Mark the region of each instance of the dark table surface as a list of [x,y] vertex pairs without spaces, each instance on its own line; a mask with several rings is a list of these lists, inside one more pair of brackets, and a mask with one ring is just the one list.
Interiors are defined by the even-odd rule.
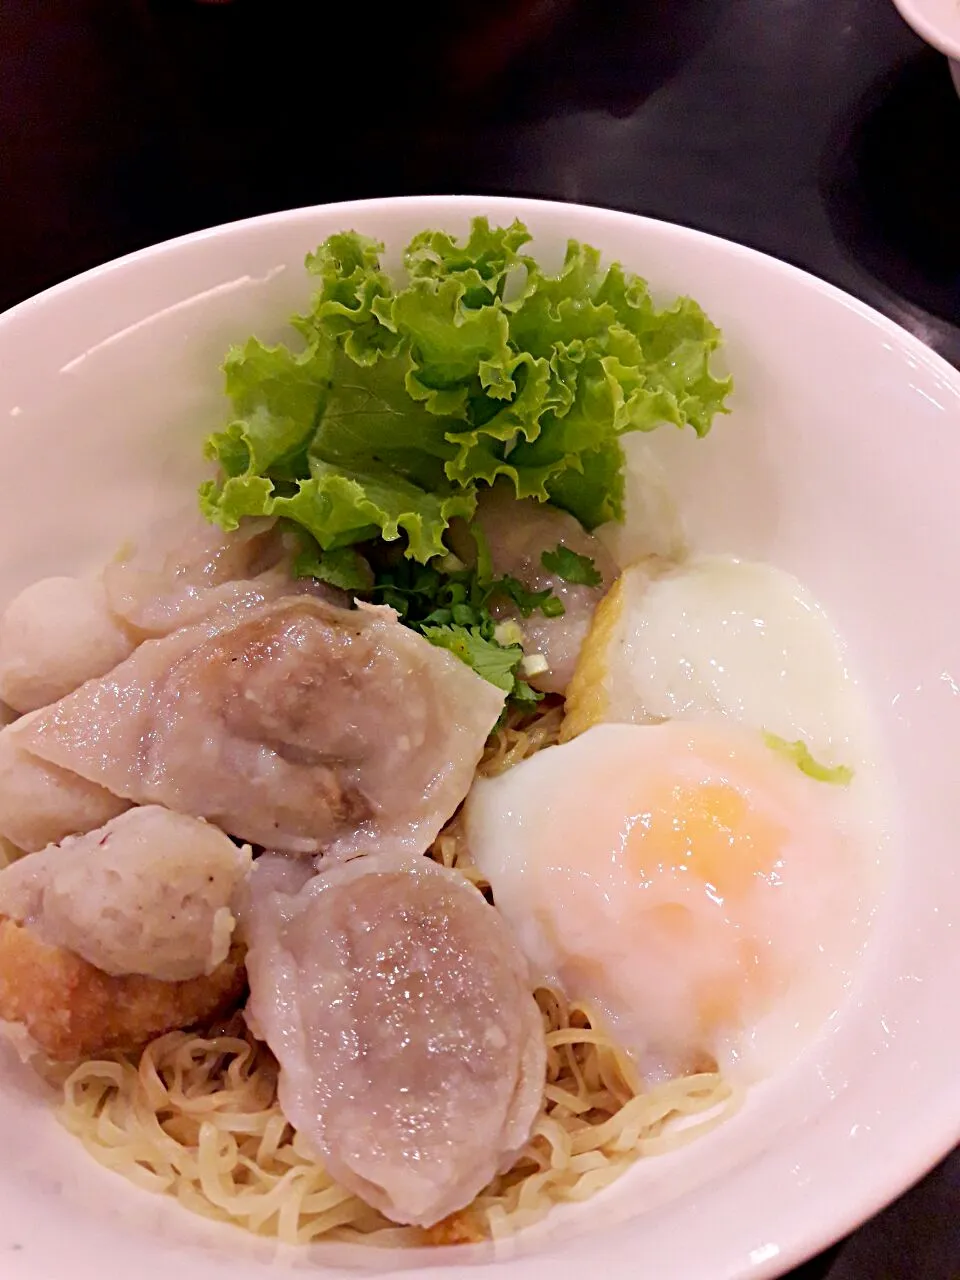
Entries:
[[[702,228],[790,260],[866,299],[960,366],[960,108],[943,59],[913,37],[888,0],[422,0],[375,19],[360,6],[257,0],[208,5],[188,0],[0,0],[0,310],[68,276],[127,251],[203,226],[296,205],[391,194],[466,192],[524,194],[612,206]],[[793,1273],[794,1280],[960,1280],[960,1152],[846,1242]]]

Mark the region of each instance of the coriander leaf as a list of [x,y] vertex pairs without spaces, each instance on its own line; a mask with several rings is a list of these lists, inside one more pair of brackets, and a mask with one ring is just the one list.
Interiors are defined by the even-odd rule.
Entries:
[[[553,617],[564,614],[564,604],[547,588],[533,592],[510,574],[494,580],[486,577],[479,564],[475,569],[461,568],[445,573],[439,566],[444,562],[442,558],[425,565],[416,565],[406,560],[400,564],[378,572],[372,591],[373,596],[387,602],[398,594],[404,598],[404,616],[413,627],[421,624],[481,626],[487,639],[493,635],[497,623],[490,609],[490,602],[498,598],[510,601],[525,618],[538,609],[546,616]],[[480,535],[481,562],[485,559],[482,552],[486,545],[478,526],[474,528]]]
[[514,673],[522,660],[524,652],[517,646],[504,647],[481,635],[479,628],[450,625],[446,626],[425,626],[421,632],[432,644],[447,649],[484,678],[507,693],[512,693],[516,684]]
[[388,586],[384,586],[378,589],[377,596],[379,603],[386,605],[394,609],[401,621],[408,622],[409,602],[403,593],[394,590]]
[[532,706],[541,701],[545,696],[524,680],[518,678],[510,695],[510,701],[519,706]]
[[373,587],[373,573],[367,560],[351,547],[323,551],[316,547],[301,550],[292,563],[294,575],[298,577],[311,577],[347,592],[366,593]]
[[598,571],[592,558],[576,552],[559,543],[554,550],[544,551],[541,556],[541,563],[543,567],[569,584],[596,587],[602,583],[602,574]]
[[790,742],[774,734],[764,731],[763,735],[766,745],[797,765],[801,772],[815,780],[836,785],[848,786],[854,776],[854,772],[850,767],[841,765],[833,767],[823,765],[816,761],[806,744],[801,740]]
[[534,611],[539,610],[547,616],[561,616],[565,611],[563,604],[548,587],[539,591],[530,591],[522,582],[510,575],[506,575],[489,584],[486,595],[488,599],[498,596],[506,597],[515,605],[523,617],[529,617]]
[[418,564],[408,559],[404,559],[398,564],[377,568],[371,594],[373,599],[397,607],[409,624],[416,627],[425,622],[448,623],[452,620],[451,610],[453,605],[467,602],[467,591],[459,575],[444,575],[432,564]]

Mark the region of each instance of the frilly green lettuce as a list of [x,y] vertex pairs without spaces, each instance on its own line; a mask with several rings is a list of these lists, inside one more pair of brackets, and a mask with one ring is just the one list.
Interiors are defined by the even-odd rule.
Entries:
[[405,538],[405,555],[422,563],[445,553],[444,534],[452,518],[473,516],[479,486],[507,476],[519,496],[554,502],[590,528],[623,515],[622,433],[671,424],[704,434],[724,405],[731,383],[709,369],[721,335],[695,302],[685,298],[662,310],[655,307],[644,282],[616,265],[603,269],[597,251],[571,240],[561,272],[551,276],[520,251],[531,237],[520,222],[500,229],[477,217],[463,245],[441,231],[426,231],[413,238],[404,255],[406,280],[397,281],[381,269],[382,245],[351,231],[329,237],[306,262],[320,286],[307,313],[293,319],[303,347],[265,346],[254,338],[229,353],[224,367],[233,420],[207,440],[206,455],[218,464],[220,474],[201,488],[201,506],[208,518],[230,530],[245,516],[277,514],[295,523],[316,542],[320,555],[369,540]]

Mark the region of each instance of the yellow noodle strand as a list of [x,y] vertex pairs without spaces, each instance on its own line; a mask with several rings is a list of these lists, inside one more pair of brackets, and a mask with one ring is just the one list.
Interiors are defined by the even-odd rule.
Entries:
[[[739,1101],[717,1072],[703,1071],[645,1090],[626,1054],[593,1024],[589,1009],[546,987],[535,992],[547,1040],[547,1072],[542,1108],[528,1142],[510,1170],[494,1179],[469,1207],[430,1230],[398,1226],[337,1184],[283,1116],[277,1098],[277,1065],[267,1047],[253,1039],[240,1016],[204,1035],[177,1030],[157,1038],[133,1061],[118,1055],[83,1063],[58,1080],[64,1090],[60,1118],[97,1161],[145,1189],[170,1194],[190,1211],[295,1245],[322,1238],[393,1247],[503,1237],[542,1218],[554,1203],[582,1201],[620,1176],[635,1160],[681,1146],[721,1121]],[[558,740],[563,706],[546,703],[532,716],[513,712],[488,745],[478,771],[491,776]],[[457,815],[436,840],[430,855],[485,888],[483,878],[471,863]]]
[[[147,1189],[174,1194],[187,1208],[293,1244],[324,1237],[417,1245],[431,1240],[431,1232],[397,1227],[334,1182],[283,1118],[276,1097],[277,1066],[267,1048],[245,1035],[202,1036],[177,1031],[149,1045],[135,1065],[118,1058],[80,1064],[65,1083],[61,1119],[98,1161]],[[590,1026],[570,1026],[571,1016],[584,1022],[583,1011],[570,1007],[556,991],[541,989],[536,995],[548,1021],[548,1041],[556,1050],[549,1069],[543,1108],[528,1143],[509,1172],[496,1179],[458,1219],[460,1228],[476,1237],[502,1235],[539,1219],[554,1203],[584,1199],[619,1176],[636,1158],[680,1146],[729,1113],[733,1092],[717,1073],[701,1072],[642,1092],[616,1072],[623,1060],[603,1034]],[[614,1087],[588,1088],[588,1080],[608,1081]],[[702,1115],[704,1119],[690,1125],[686,1117]],[[688,1127],[675,1128],[681,1117]]]

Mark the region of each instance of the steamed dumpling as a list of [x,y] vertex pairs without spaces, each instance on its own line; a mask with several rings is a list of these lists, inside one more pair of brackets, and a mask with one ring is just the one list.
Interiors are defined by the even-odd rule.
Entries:
[[469,1203],[496,1173],[509,1167],[527,1140],[541,1103],[546,1066],[542,1020],[530,990],[527,968],[501,917],[463,877],[424,858],[367,857],[336,866],[305,882],[297,866],[269,856],[259,860],[252,877],[247,925],[251,1025],[268,1043],[280,1062],[279,1101],[286,1116],[339,1182],[396,1221],[429,1226]]
[[25,924],[47,943],[68,949],[109,975],[140,974],[167,981],[182,981],[212,973],[228,956],[235,922],[230,904],[252,865],[250,848],[239,848],[215,826],[155,806],[132,809],[97,829],[21,859],[0,873],[0,915]]
[[103,583],[91,578],[51,577],[35,582],[13,599],[0,617],[0,698],[16,711],[25,713],[57,700],[89,679],[101,676],[123,661],[136,645],[133,636],[109,608]]
[[486,739],[503,708],[504,694],[454,657],[398,623],[392,611],[381,608],[342,609],[309,597],[295,595],[239,617],[221,617],[143,644],[105,679],[93,681],[25,723],[6,730],[20,748],[137,803],[154,803],[212,821],[237,838],[268,847],[303,853],[350,853],[388,846],[424,851],[466,794]]
[[181,626],[194,623],[219,608],[239,611],[259,605],[276,594],[278,585],[290,586],[290,576],[285,567],[286,550],[274,520],[246,519],[236,531],[228,533],[202,519],[198,513],[188,513],[159,526],[131,550],[108,565],[103,574],[106,598],[113,613],[141,636],[163,636]]
[[[563,693],[573,673],[582,644],[590,628],[594,610],[616,576],[616,566],[602,543],[584,530],[572,515],[532,499],[517,500],[509,486],[498,485],[483,494],[475,516],[486,537],[496,575],[512,574],[532,592],[549,588],[563,603],[565,612],[559,617],[548,618],[536,611],[527,619],[516,618],[522,630],[525,654],[543,656],[548,669],[530,680],[542,691]],[[559,544],[592,560],[602,579],[597,586],[571,584],[544,568],[540,559],[544,550],[553,551]],[[515,616],[511,607],[500,610],[503,617]]]
[[96,783],[31,754],[20,746],[13,732],[21,740],[37,712],[0,731],[0,835],[23,851],[35,852],[74,834],[89,831],[101,826],[128,808],[129,803]]
[[12,600],[0,617],[0,699],[19,712],[31,711],[60,699],[89,679],[102,676],[126,658],[145,636],[160,636],[219,610],[242,612],[283,594],[314,589],[311,585],[291,579],[288,550],[273,520],[247,520],[237,531],[226,533],[191,513],[152,530],[140,547],[109,564],[100,578],[51,577],[32,584]]

